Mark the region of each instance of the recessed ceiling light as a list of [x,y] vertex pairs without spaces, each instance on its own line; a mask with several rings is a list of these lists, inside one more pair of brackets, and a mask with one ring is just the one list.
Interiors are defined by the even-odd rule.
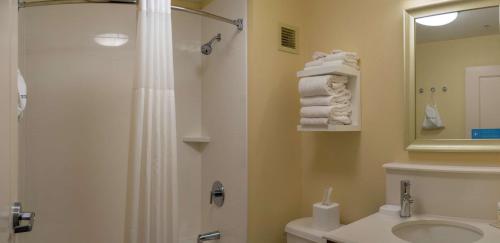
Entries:
[[94,37],[94,41],[98,44],[102,46],[111,47],[116,47],[121,46],[127,43],[129,39],[127,35],[119,33],[106,33],[104,34],[100,34]]
[[453,13],[449,13],[437,15],[426,17],[416,19],[416,22],[422,25],[431,26],[441,26],[446,25],[452,22],[457,19],[459,13],[455,12],[451,12]]

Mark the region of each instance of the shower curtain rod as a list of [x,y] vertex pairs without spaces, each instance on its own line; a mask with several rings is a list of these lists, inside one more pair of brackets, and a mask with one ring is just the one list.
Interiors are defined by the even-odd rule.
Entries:
[[[27,2],[19,0],[19,8],[31,7],[52,5],[67,4],[94,3],[108,3],[131,4],[137,4],[138,0],[47,0]],[[243,30],[243,19],[239,18],[240,19],[230,19],[204,11],[177,6],[171,6],[172,10],[194,14],[209,18],[231,24],[236,26],[239,31]]]

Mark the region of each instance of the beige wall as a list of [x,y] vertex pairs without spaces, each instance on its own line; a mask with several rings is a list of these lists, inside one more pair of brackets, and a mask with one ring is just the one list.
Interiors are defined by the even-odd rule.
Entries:
[[173,0],[171,1],[172,5],[186,7],[188,8],[201,9],[214,1],[212,0]]
[[[302,30],[306,29],[304,20],[306,16],[304,10],[310,1],[296,0],[250,0],[248,25],[249,37],[249,47],[248,52],[249,66],[248,94],[249,98],[248,125],[249,142],[248,147],[249,159],[248,163],[249,169],[249,216],[248,243],[270,243],[283,241],[283,227],[290,220],[301,216],[301,181],[300,136],[296,131],[296,121],[298,109],[298,95],[296,91],[297,83],[295,72],[304,64],[306,51],[296,55],[278,51],[278,21],[297,26]],[[304,36],[300,40],[304,45]]]
[[[431,42],[418,44],[416,48],[416,77],[417,89],[421,87],[425,89],[425,93],[416,95],[417,138],[435,138],[462,139],[466,137],[465,130],[465,68],[475,66],[479,66],[500,65],[500,35],[491,35],[478,37],[444,41]],[[429,91],[431,87],[436,87],[437,91],[434,95],[434,99],[438,106],[445,128],[437,130],[422,130],[421,127],[424,116],[424,111],[425,105],[431,101],[431,92]],[[445,94],[440,90],[443,85],[448,86],[448,90]]]
[[[341,204],[341,223],[349,223],[375,212],[384,202],[384,172],[380,165],[390,161],[433,161],[441,163],[485,164],[500,164],[500,154],[409,153],[404,150],[405,134],[403,84],[403,27],[402,10],[406,7],[419,5],[430,1],[380,0],[334,0],[284,1],[250,0],[249,61],[249,218],[249,243],[271,243],[284,242],[283,229],[289,219],[311,214],[311,204],[321,199],[322,188],[330,185],[334,186],[334,200]],[[362,78],[363,131],[359,133],[297,133],[296,128],[299,109],[295,73],[314,50],[329,50],[339,48],[358,52],[361,56]],[[305,47],[299,56],[281,53],[276,49],[276,26],[278,21],[299,26],[303,31],[302,40]]]

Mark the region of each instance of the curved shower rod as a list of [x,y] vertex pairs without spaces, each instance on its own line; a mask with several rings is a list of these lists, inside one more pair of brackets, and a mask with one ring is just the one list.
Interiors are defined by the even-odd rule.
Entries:
[[[137,4],[138,0],[48,0],[34,1],[26,2],[22,0],[19,0],[19,8],[42,6],[52,5],[67,4],[94,3],[108,3],[131,4]],[[220,21],[231,24],[236,26],[239,31],[243,30],[243,19],[240,18],[236,19],[230,19],[217,15],[205,11],[176,6],[171,6],[172,10],[184,12],[198,15]]]

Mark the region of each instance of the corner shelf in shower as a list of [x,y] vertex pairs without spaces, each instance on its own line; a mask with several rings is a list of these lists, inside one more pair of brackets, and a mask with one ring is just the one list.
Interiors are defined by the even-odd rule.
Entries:
[[297,130],[301,132],[360,132],[361,130],[361,75],[360,71],[351,67],[343,65],[344,66],[335,66],[319,67],[314,69],[308,70],[304,70],[297,72],[297,77],[301,78],[306,77],[312,76],[331,75],[340,75],[347,76],[349,80],[347,84],[347,88],[351,91],[352,95],[351,101],[352,105],[352,116],[351,114],[352,124],[350,125],[338,125],[316,126],[308,126],[298,125]]
[[211,140],[211,138],[207,136],[184,136],[183,138],[183,142],[188,143],[209,143]]

